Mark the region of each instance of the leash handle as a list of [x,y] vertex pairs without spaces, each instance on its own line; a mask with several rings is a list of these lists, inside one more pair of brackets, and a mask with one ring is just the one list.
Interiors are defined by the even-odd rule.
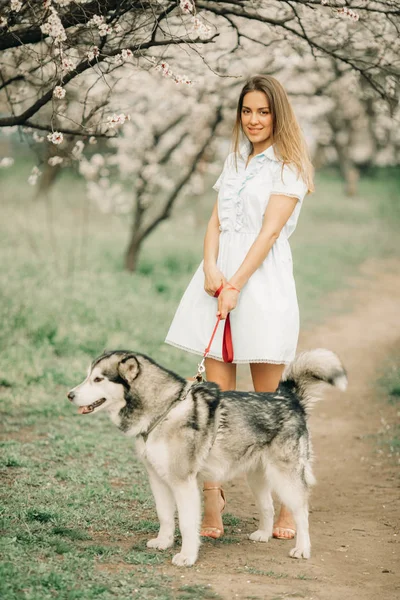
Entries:
[[[230,318],[230,314],[228,313],[225,323],[222,348],[222,354],[224,362],[231,363],[234,357],[231,329]],[[195,379],[200,383],[203,379],[203,374],[205,371],[205,365],[204,367],[205,360],[210,350],[218,327],[221,320],[221,316],[218,316],[209,343],[204,352],[202,360],[199,364],[197,373]],[[224,287],[222,283],[215,293],[213,297],[218,298]],[[238,291],[238,290],[229,284],[230,287]]]

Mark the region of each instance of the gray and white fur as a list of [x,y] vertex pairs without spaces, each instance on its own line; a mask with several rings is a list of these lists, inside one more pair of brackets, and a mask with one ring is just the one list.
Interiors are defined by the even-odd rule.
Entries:
[[260,515],[259,527],[249,539],[266,543],[272,535],[274,511],[271,494],[273,489],[292,513],[296,524],[296,543],[289,555],[295,558],[309,558],[311,549],[308,522],[308,495],[310,486],[315,482],[312,472],[312,450],[307,424],[307,414],[314,401],[319,398],[324,382],[345,390],[347,382],[346,373],[338,357],[328,350],[316,349],[299,355],[285,370],[278,390],[274,393],[222,391],[217,384],[210,382],[190,382],[160,365],[144,354],[127,351],[107,352],[93,362],[84,381],[69,392],[68,396],[82,414],[106,410],[111,419],[124,434],[135,438],[137,452],[147,469],[160,523],[159,535],[147,543],[148,547],[163,550],[174,544],[175,512],[177,508],[182,541],[181,551],[173,557],[173,565],[192,566],[197,559],[200,543],[201,508],[198,479],[223,482],[245,472]]

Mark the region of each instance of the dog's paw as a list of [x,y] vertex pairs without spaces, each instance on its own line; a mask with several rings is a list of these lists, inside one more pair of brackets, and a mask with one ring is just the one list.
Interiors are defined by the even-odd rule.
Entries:
[[249,535],[249,539],[253,541],[262,542],[268,542],[271,536],[268,532],[262,530],[258,530],[253,533]]
[[174,542],[173,538],[165,538],[156,537],[158,538],[150,539],[146,544],[148,548],[151,548],[160,550],[164,550],[173,546]]
[[296,559],[300,558],[309,559],[311,555],[311,548],[307,548],[295,547],[290,551],[289,556]]
[[172,562],[175,566],[182,566],[189,567],[193,565],[196,561],[197,559],[197,555],[189,556],[188,556],[182,553],[178,553],[173,557]]

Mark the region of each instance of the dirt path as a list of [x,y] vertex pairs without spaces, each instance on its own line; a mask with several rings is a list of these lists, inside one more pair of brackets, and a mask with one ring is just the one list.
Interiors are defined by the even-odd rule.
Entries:
[[[324,401],[316,405],[310,423],[316,457],[315,464],[316,486],[313,491],[310,506],[310,527],[313,550],[311,561],[296,561],[287,556],[293,542],[273,540],[266,545],[249,541],[246,536],[255,529],[256,515],[253,499],[245,482],[241,480],[226,486],[228,501],[227,512],[240,518],[240,524],[230,528],[230,540],[203,543],[198,562],[194,568],[183,571],[164,565],[163,572],[171,576],[177,586],[211,584],[211,589],[226,599],[265,599],[272,600],[302,598],[313,600],[375,600],[379,597],[388,600],[400,598],[399,555],[399,489],[398,467],[385,456],[377,454],[375,437],[382,425],[382,418],[394,423],[396,410],[376,398],[374,386],[379,368],[394,346],[400,342],[400,263],[368,263],[350,289],[327,298],[337,315],[301,337],[299,350],[324,346],[338,353],[348,370],[350,384],[347,392],[328,391]],[[241,388],[252,389],[247,373],[242,373],[240,381]]]

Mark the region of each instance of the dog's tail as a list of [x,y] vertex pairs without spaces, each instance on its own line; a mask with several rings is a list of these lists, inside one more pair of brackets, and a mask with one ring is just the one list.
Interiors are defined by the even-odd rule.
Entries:
[[303,352],[296,357],[294,361],[285,368],[282,378],[282,381],[292,385],[296,392],[303,407],[308,411],[311,409],[314,403],[321,398],[323,389],[323,384],[327,383],[338,388],[343,391],[347,388],[347,374],[340,360],[336,354],[331,351],[324,349],[315,349],[315,350]]

